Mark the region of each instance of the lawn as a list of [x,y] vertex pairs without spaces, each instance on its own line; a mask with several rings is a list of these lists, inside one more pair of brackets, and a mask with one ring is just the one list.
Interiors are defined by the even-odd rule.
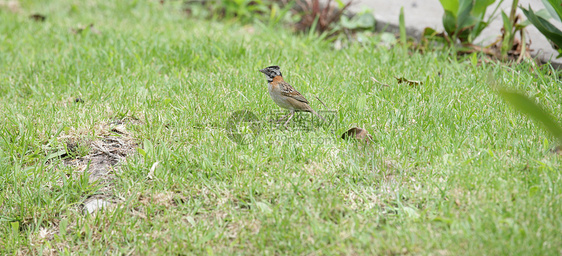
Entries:
[[[338,51],[332,44],[313,35],[298,35],[283,27],[260,24],[244,25],[230,21],[207,21],[186,17],[180,2],[75,0],[39,1],[24,0],[15,12],[0,6],[0,254],[149,255],[200,254],[377,255],[416,254],[449,255],[560,255],[562,251],[562,193],[561,156],[551,152],[557,142],[545,130],[511,108],[492,90],[495,84],[523,91],[561,121],[562,91],[560,80],[547,66],[477,63],[468,58],[457,59],[442,51],[418,53],[385,46],[377,35]],[[280,65],[285,79],[301,92],[316,110],[332,110],[334,123],[302,130],[292,123],[287,130],[270,123],[272,112],[281,110],[268,95],[266,77],[257,70],[272,65]],[[260,121],[261,131],[245,145],[232,140],[230,117],[237,110],[251,111]],[[366,128],[374,139],[370,144],[339,139],[341,134],[353,126]],[[84,203],[96,198],[112,204],[91,214],[85,213]],[[96,179],[91,178],[99,158],[114,162]],[[421,85],[398,83],[395,76],[420,81]],[[44,23],[28,18],[34,12],[46,15]]]

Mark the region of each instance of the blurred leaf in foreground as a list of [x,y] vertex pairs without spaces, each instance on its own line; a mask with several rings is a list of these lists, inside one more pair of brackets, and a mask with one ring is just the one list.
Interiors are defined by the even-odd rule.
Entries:
[[510,90],[500,87],[498,90],[498,94],[505,100],[509,103],[516,109],[529,117],[535,121],[541,123],[546,130],[557,139],[559,144],[562,144],[562,128],[555,118],[534,101],[530,99],[522,93]]

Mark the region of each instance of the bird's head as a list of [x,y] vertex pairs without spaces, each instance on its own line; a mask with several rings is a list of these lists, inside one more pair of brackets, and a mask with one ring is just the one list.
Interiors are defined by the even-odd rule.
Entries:
[[278,76],[282,76],[279,66],[270,66],[260,70],[258,70],[266,75],[269,82],[273,81],[273,77],[274,78]]

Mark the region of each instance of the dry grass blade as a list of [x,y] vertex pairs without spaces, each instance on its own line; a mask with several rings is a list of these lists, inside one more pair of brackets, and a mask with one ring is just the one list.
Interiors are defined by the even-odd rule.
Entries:
[[160,162],[158,161],[154,163],[151,168],[147,176],[147,180],[148,179],[152,180],[154,178],[154,174],[155,170],[159,164]]
[[389,85],[387,84],[382,83],[378,81],[378,80],[373,77],[370,78],[374,81],[374,82],[383,85],[381,86],[389,87]]

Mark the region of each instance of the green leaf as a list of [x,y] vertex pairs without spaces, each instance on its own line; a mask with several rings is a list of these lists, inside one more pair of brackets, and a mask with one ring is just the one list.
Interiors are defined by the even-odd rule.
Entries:
[[501,13],[503,22],[504,34],[505,32],[504,36],[502,40],[501,52],[502,56],[506,57],[509,50],[512,46],[511,39],[513,36],[513,32],[512,30],[513,28],[508,16],[502,11]]
[[356,109],[362,111],[366,109],[367,99],[366,95],[361,95],[358,99],[356,105]]
[[553,136],[562,144],[562,127],[555,120],[553,116],[546,111],[534,101],[528,98],[528,97],[521,93],[509,90],[505,88],[500,88],[497,93],[506,101],[510,104],[517,110],[522,113],[539,123]]
[[423,32],[422,35],[423,37],[427,37],[430,38],[435,36],[439,33],[434,29],[429,27],[426,27]]
[[440,0],[440,2],[445,12],[449,11],[453,17],[456,17],[457,12],[459,8],[459,1],[457,0]]
[[462,0],[459,7],[457,19],[457,32],[466,27],[468,27],[474,25],[472,21],[475,20],[471,16],[471,12],[475,3],[471,0]]
[[59,225],[59,235],[62,237],[64,237],[66,234],[68,223],[68,219],[64,218],[60,220]]
[[350,29],[352,30],[356,28],[356,24],[350,19],[346,16],[345,15],[341,17],[340,22],[341,26],[345,28]]
[[145,151],[149,152],[153,150],[153,145],[151,141],[147,139],[145,139],[143,143],[143,147]]
[[[537,17],[540,17],[546,20],[548,20],[552,18],[552,17],[548,10],[547,9],[543,9],[541,10],[540,10],[534,13]],[[525,22],[531,23],[528,20]]]
[[475,52],[470,55],[470,60],[473,67],[477,67],[478,63],[478,54]]
[[372,13],[362,13],[364,14],[359,14],[350,19],[346,16],[342,16],[341,19],[340,23],[342,27],[352,30],[359,29],[370,29],[374,28],[375,23],[375,19]]
[[263,213],[269,214],[273,212],[273,211],[270,206],[266,203],[262,202],[257,202],[255,203],[258,209]]
[[380,37],[381,41],[389,45],[393,45],[397,43],[397,41],[395,35],[392,33],[384,32],[380,34]]
[[370,12],[367,12],[354,17],[355,20],[358,28],[366,29],[370,29],[375,27],[375,19],[374,15]]
[[136,148],[137,152],[144,157],[146,157],[146,153],[145,150],[144,150],[141,148]]
[[474,6],[472,10],[472,15],[480,17],[484,15],[488,6],[489,6],[495,2],[495,0],[477,0],[475,1],[474,2]]
[[521,7],[521,9],[525,15],[529,20],[545,37],[553,42],[558,48],[558,52],[560,53],[557,58],[562,57],[562,32],[549,22],[543,18],[536,15],[530,6],[528,10]]
[[473,41],[478,35],[480,35],[484,28],[486,28],[489,24],[490,23],[483,21],[481,21],[476,24],[476,25],[472,30],[469,41]]
[[404,9],[405,8],[401,7],[399,17],[399,24],[400,36],[400,40],[402,44],[406,44],[407,40],[406,30],[404,13]]
[[345,3],[341,0],[336,0],[336,2],[338,6],[339,9],[342,9],[345,5]]
[[540,189],[540,187],[535,185],[535,186],[530,187],[528,193],[530,197],[532,197],[536,195],[539,191]]
[[451,12],[446,10],[443,16],[443,25],[445,30],[449,36],[451,36],[455,34],[456,28],[456,19],[455,15]]
[[45,161],[48,161],[52,159],[57,158],[67,153],[66,150],[62,149],[63,150],[60,150],[56,152],[52,153],[46,156]]
[[406,206],[402,208],[407,217],[414,219],[418,219],[420,216],[420,215],[415,209],[411,207]]
[[15,222],[11,222],[11,224],[12,232],[13,236],[18,237],[19,235],[20,227],[20,223],[17,221],[13,221]]
[[545,7],[554,19],[555,19],[560,22],[562,22],[562,5],[560,1],[561,0],[542,0],[543,3]]

